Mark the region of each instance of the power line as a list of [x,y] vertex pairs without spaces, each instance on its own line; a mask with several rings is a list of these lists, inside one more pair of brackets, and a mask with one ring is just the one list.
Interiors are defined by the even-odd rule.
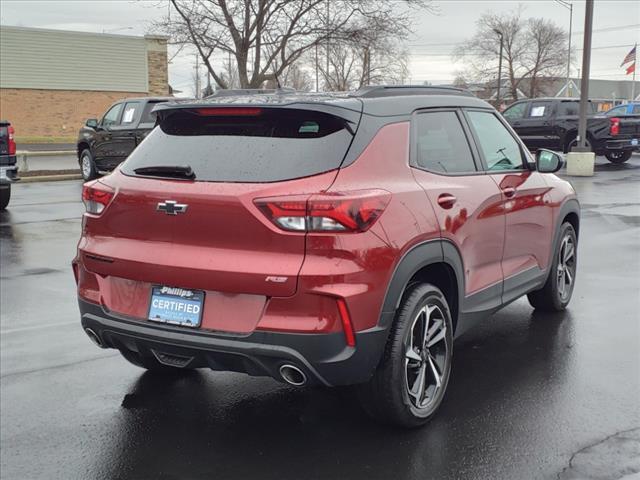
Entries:
[[[409,52],[409,55],[414,56],[439,56],[448,57],[452,56],[452,53],[438,52],[431,53],[427,52]],[[616,49],[614,48],[626,48],[633,47],[635,44],[622,44],[618,45],[610,45],[606,46],[594,47],[590,50]],[[465,51],[467,52],[480,54],[485,53],[485,51],[476,49],[469,49]],[[535,51],[528,51],[523,53],[535,54]],[[582,51],[582,49],[576,49],[573,51]]]

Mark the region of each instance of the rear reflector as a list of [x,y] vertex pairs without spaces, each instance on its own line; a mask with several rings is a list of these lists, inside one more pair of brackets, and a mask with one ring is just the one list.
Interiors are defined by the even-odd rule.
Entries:
[[319,194],[309,196],[303,195],[256,199],[254,203],[273,223],[283,230],[301,232],[341,232],[348,233],[363,232],[369,229],[381,215],[391,199],[390,193],[383,190],[362,190],[360,191]]
[[610,118],[610,135],[612,136],[616,136],[619,134],[620,130],[620,120],[621,119],[613,117],[615,118]]
[[351,347],[355,347],[356,342],[355,339],[355,335],[349,312],[346,303],[344,299],[341,298],[337,300],[338,308],[340,315],[344,332],[346,344]]
[[9,124],[8,129],[8,155],[15,155],[16,153],[16,144],[14,136],[15,131],[13,126]]
[[82,198],[86,208],[87,213],[95,215],[100,215],[112,200],[116,192],[112,188],[105,185],[96,180],[89,182],[83,185]]
[[227,107],[217,107],[213,108],[200,108],[192,110],[196,114],[204,116],[257,116],[262,113],[262,109],[260,108]]

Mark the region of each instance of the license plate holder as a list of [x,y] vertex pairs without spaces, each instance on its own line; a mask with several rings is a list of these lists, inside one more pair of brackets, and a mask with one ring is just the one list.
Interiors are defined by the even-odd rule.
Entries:
[[155,322],[164,323],[191,328],[198,328],[201,324],[202,315],[204,304],[205,291],[193,290],[158,285],[152,287],[149,304],[148,319]]

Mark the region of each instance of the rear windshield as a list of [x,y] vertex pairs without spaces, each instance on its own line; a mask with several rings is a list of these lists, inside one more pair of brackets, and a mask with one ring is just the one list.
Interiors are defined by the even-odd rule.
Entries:
[[344,119],[321,112],[292,109],[252,109],[239,110],[250,115],[209,115],[204,108],[200,114],[189,110],[177,111],[166,118],[149,134],[145,140],[129,157],[122,167],[122,172],[128,175],[135,175],[135,169],[154,166],[191,166],[197,181],[226,182],[273,182],[319,174],[339,167],[349,147],[352,137]]

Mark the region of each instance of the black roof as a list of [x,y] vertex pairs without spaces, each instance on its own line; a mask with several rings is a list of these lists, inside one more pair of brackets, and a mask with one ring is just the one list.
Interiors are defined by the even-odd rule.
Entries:
[[203,99],[175,100],[160,104],[153,109],[158,112],[180,108],[209,107],[217,105],[252,106],[260,105],[268,107],[275,107],[313,105],[317,109],[332,108],[337,107],[355,112],[378,116],[394,116],[407,115],[419,108],[446,107],[462,107],[493,108],[467,91],[452,87],[422,86],[369,86],[354,92],[299,92],[292,89],[258,90],[224,90]]

